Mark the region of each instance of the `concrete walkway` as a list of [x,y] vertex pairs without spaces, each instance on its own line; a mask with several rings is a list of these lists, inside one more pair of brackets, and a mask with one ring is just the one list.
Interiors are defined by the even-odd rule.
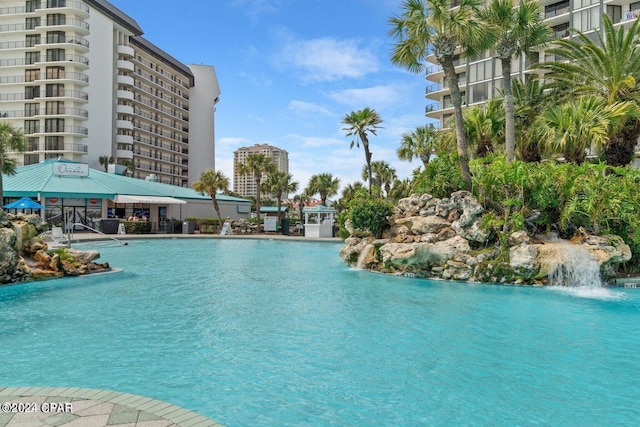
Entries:
[[222,425],[198,414],[165,402],[131,394],[93,389],[29,387],[13,388],[0,388],[0,426],[15,427],[98,427],[116,426],[121,427],[223,427]]

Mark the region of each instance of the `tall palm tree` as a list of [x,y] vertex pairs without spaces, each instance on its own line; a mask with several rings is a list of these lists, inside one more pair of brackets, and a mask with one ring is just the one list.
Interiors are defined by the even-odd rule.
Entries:
[[478,14],[482,22],[486,24],[490,31],[494,40],[493,53],[495,58],[499,59],[502,67],[505,120],[505,126],[506,161],[509,162],[515,159],[515,120],[514,101],[512,87],[511,67],[513,58],[518,58],[525,55],[531,59],[533,47],[547,44],[551,37],[550,28],[542,21],[541,6],[537,0],[527,0],[516,5],[513,0],[493,0],[482,8]]
[[[637,45],[640,41],[640,17],[626,30],[624,25],[616,29],[609,15],[602,14],[602,35],[596,30],[596,41],[581,32],[576,32],[576,38],[555,40],[555,48],[547,49],[548,53],[560,56],[562,60],[543,64],[539,67],[552,71],[544,77],[550,80],[550,87],[563,92],[568,99],[583,95],[596,95],[610,104],[622,101],[640,102],[640,49]],[[625,122],[624,126],[613,131],[605,148],[605,161],[611,165],[621,166],[629,164],[633,159],[635,146],[640,135],[640,122],[638,118],[630,118]]]
[[238,163],[236,166],[239,174],[250,177],[254,180],[256,191],[256,204],[257,226],[257,231],[260,232],[260,219],[261,185],[263,175],[267,175],[276,171],[276,166],[272,159],[261,153],[253,153],[246,156],[245,163]]
[[202,192],[208,194],[212,200],[214,208],[217,214],[219,220],[219,224],[222,225],[222,218],[218,202],[216,196],[219,191],[226,192],[229,187],[229,180],[221,170],[208,169],[201,172],[199,181],[193,183],[193,187],[195,191]]
[[465,110],[463,114],[466,134],[469,145],[476,145],[476,157],[484,157],[493,152],[495,148],[495,143],[502,143],[504,140],[504,129],[505,117],[502,102],[498,99],[493,99],[489,100],[485,105],[471,107]]
[[562,154],[568,162],[579,164],[584,162],[588,149],[592,147],[597,150],[605,146],[609,141],[609,134],[624,124],[628,117],[638,117],[640,110],[637,104],[630,102],[620,102],[608,105],[604,99],[594,96],[584,96],[560,106],[551,106],[545,110],[539,124],[540,128],[539,136],[550,153]]
[[0,209],[2,209],[3,201],[3,183],[2,174],[13,175],[16,173],[16,160],[8,156],[10,152],[16,152],[21,153],[25,151],[26,147],[26,141],[22,132],[6,122],[0,122]]
[[328,173],[321,173],[311,177],[307,187],[304,191],[307,195],[319,194],[320,196],[322,205],[326,206],[327,198],[337,194],[339,187],[339,178],[334,178],[332,174]]
[[267,176],[266,180],[262,184],[262,191],[267,194],[273,194],[276,199],[277,207],[277,220],[280,224],[281,216],[281,206],[283,194],[297,191],[299,184],[297,181],[293,181],[292,175],[282,171],[275,171]]
[[439,131],[435,128],[433,124],[423,126],[419,126],[413,131],[403,133],[401,137],[401,144],[397,151],[397,155],[400,160],[411,161],[416,158],[421,160],[425,168],[428,165],[431,155],[435,154],[435,144]]
[[451,0],[405,0],[402,5],[403,13],[399,16],[394,16],[389,19],[391,26],[389,33],[397,42],[392,51],[391,60],[393,64],[403,67],[413,73],[422,73],[425,69],[426,57],[433,53],[438,63],[442,66],[447,84],[450,89],[451,102],[454,109],[458,158],[461,174],[467,186],[471,189],[471,177],[466,137],[464,131],[462,112],[462,99],[454,62],[459,52],[469,58],[474,56],[491,45],[492,40],[486,32],[486,28],[477,18],[476,12],[481,0],[460,0],[457,7],[453,8]]
[[302,222],[303,216],[303,209],[306,203],[308,203],[310,199],[310,197],[307,193],[303,191],[293,197],[293,201],[298,204],[298,216],[300,221]]
[[105,155],[103,156],[99,156],[99,162],[103,167],[105,172],[108,172],[108,165],[114,163],[114,158],[110,156]]
[[[365,154],[366,163],[370,171],[371,157],[369,146],[368,134],[376,135],[377,130],[382,122],[382,120],[376,111],[367,107],[362,110],[354,111],[344,116],[342,123],[348,126],[342,129],[347,131],[346,136],[353,136],[350,147],[351,149],[355,144],[358,148],[362,144]],[[371,174],[369,174],[369,192],[371,196]]]

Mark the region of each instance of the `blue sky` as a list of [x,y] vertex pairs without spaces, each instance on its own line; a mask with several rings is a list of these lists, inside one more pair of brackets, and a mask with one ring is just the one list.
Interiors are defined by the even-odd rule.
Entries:
[[396,153],[402,134],[426,123],[424,115],[426,82],[423,75],[415,75],[392,65],[389,59],[393,41],[387,36],[389,16],[400,13],[400,0],[184,0],[109,0],[117,7],[136,20],[145,33],[144,37],[183,63],[214,65],[222,92],[216,111],[216,168],[233,178],[233,151],[240,147],[261,143],[267,143],[289,151],[290,172],[303,189],[312,175],[329,172],[340,179],[341,187],[359,180],[365,160],[362,148],[349,148],[351,139],[345,136],[341,122],[345,114],[367,107],[374,108],[381,115],[383,129],[369,139],[373,160],[385,160],[395,168],[400,179],[408,177],[419,164],[398,161]]

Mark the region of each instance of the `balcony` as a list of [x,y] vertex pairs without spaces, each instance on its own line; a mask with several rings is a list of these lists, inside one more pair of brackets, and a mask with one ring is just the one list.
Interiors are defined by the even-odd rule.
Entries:
[[17,7],[12,7],[0,8],[0,15],[8,15],[23,14],[26,12],[26,8],[23,6],[19,6]]
[[73,55],[66,54],[55,57],[48,57],[42,56],[35,62],[52,63],[67,62],[71,62],[75,65],[79,65],[85,67],[89,67],[89,59],[81,55]]
[[134,109],[132,106],[126,105],[117,105],[116,108],[116,113],[121,114],[130,115],[134,115]]
[[116,157],[119,158],[129,159],[133,159],[134,154],[133,151],[129,150],[117,149],[116,152]]
[[133,130],[134,128],[133,124],[131,121],[127,120],[116,120],[116,128],[120,129],[129,130]]
[[70,143],[58,144],[60,143],[48,143],[46,144],[40,144],[36,147],[31,147],[36,149],[30,151],[37,152],[56,152],[76,154],[88,154],[88,146],[84,144]]
[[51,126],[44,129],[44,134],[48,135],[57,134],[67,134],[84,137],[88,136],[88,130],[86,127],[76,126]]
[[121,144],[133,144],[134,140],[132,135],[123,135],[117,134],[115,137],[115,139],[116,143]]
[[74,82],[74,83],[87,84],[89,83],[89,79],[88,75],[82,73],[74,72],[60,71],[62,72],[46,75],[48,74],[42,74],[38,80],[55,81],[61,81],[68,80]]
[[120,99],[128,100],[133,101],[134,99],[134,93],[130,91],[126,90],[117,90],[117,98]]
[[5,32],[22,32],[26,30],[27,30],[27,28],[25,24],[8,24],[4,25],[0,25],[0,32],[4,33]]
[[133,63],[129,61],[125,60],[117,60],[117,68],[120,70],[126,70],[132,72],[133,72],[135,68]]
[[118,45],[117,48],[117,54],[125,57],[130,58],[134,57],[135,53],[134,49],[132,47],[123,45]]
[[72,19],[54,20],[43,20],[38,28],[39,29],[48,30],[65,31],[76,32],[84,36],[89,35],[89,25],[86,21],[79,19]]
[[53,91],[45,93],[45,97],[49,99],[52,98],[72,98],[76,100],[84,101],[88,101],[88,93],[83,91],[71,90],[62,89],[60,90]]
[[84,3],[80,1],[68,0],[62,4],[60,2],[58,6],[48,6],[43,0],[41,8],[36,10],[45,10],[48,12],[53,11],[63,13],[67,10],[74,13],[79,16],[85,18],[89,18],[89,7]]
[[57,40],[51,41],[44,41],[38,44],[43,45],[48,47],[60,45],[69,45],[70,48],[85,52],[89,52],[89,41],[84,38],[80,37],[62,37]]
[[134,85],[134,81],[133,77],[125,75],[117,75],[116,78],[116,82],[120,85],[128,86],[133,87]]

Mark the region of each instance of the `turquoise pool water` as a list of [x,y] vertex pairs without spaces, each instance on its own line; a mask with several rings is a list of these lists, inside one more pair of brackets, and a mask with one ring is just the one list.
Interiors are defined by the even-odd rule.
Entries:
[[593,426],[636,426],[640,418],[640,289],[569,290],[478,285],[389,277],[350,269],[339,260],[337,244],[251,240],[158,240],[132,243],[124,247],[100,247],[102,259],[125,270],[118,274],[0,287],[0,386],[69,386],[110,389],[157,398],[199,412],[229,426]]

